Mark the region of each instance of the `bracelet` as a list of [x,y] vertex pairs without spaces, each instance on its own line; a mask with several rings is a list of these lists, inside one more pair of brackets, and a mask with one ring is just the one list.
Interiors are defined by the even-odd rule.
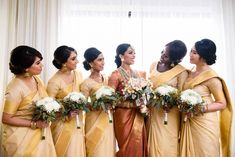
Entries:
[[37,126],[36,122],[32,121],[31,120],[30,126],[32,130],[33,128],[33,130],[37,128]]

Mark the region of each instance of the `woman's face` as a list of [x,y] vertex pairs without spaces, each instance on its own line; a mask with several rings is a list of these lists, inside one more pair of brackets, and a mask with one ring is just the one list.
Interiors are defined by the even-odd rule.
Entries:
[[76,69],[76,66],[78,62],[77,58],[77,54],[73,51],[72,51],[68,59],[67,60],[66,64],[65,62],[66,67],[70,70],[72,70]]
[[91,66],[93,70],[98,71],[102,71],[104,68],[104,63],[105,65],[104,58],[104,57],[102,53],[94,60],[94,61],[90,63]]
[[167,51],[167,47],[165,47],[165,48],[161,53],[160,61],[158,62],[166,64],[171,64],[170,56],[169,55],[169,51]]
[[42,69],[43,66],[42,61],[39,57],[36,57],[34,62],[30,67],[26,69],[26,72],[30,73],[28,74],[32,76],[35,75],[39,75],[41,73]]
[[193,46],[190,52],[190,63],[192,64],[196,64],[200,63],[202,58],[200,56],[197,51],[196,52],[195,46]]
[[131,47],[129,47],[125,53],[123,54],[125,55],[121,55],[121,58],[124,58],[122,59],[123,61],[122,62],[126,64],[130,65],[134,64],[135,54],[136,54],[134,49]]

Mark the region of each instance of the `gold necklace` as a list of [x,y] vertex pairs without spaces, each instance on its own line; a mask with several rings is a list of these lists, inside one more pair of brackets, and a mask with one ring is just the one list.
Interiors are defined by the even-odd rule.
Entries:
[[132,77],[136,77],[134,71],[130,69],[130,76],[125,69],[121,66],[118,68],[118,70],[120,73],[125,79],[126,80],[128,80]]

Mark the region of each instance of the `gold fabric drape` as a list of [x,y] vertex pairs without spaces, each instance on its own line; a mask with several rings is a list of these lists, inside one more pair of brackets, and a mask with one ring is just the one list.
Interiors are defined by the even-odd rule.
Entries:
[[[103,111],[96,110],[92,110],[86,114],[85,125],[85,133],[86,149],[86,153],[87,157],[114,157],[115,155],[115,141],[113,123],[109,123],[108,116],[108,114]],[[81,92],[83,92],[86,96],[87,97],[92,97],[92,96],[98,89],[104,85],[107,85],[107,79],[105,79],[103,83],[99,83],[94,80],[90,78],[87,78],[81,85]]]
[[207,104],[213,103],[215,101],[221,101],[226,100],[227,104],[226,108],[220,111],[220,116],[217,115],[217,112],[212,112],[206,113],[201,116],[196,116],[191,118],[187,120],[182,129],[182,137],[180,146],[181,156],[182,157],[214,156],[212,157],[220,156],[220,143],[219,138],[221,138],[222,150],[222,157],[231,157],[231,137],[232,111],[232,107],[230,97],[225,83],[222,78],[221,78],[211,69],[202,73],[194,78],[189,78],[184,87],[186,89],[192,89],[199,93]]
[[[177,107],[173,107],[167,115],[168,119],[168,124],[164,126],[164,111],[161,109],[155,108],[151,108],[151,111],[150,116],[147,121],[148,127],[148,142],[149,156],[152,157],[178,157],[179,153],[179,144],[180,120],[180,112],[179,112]],[[176,88],[179,90],[182,90],[183,84],[186,79],[188,75],[188,74],[186,70],[183,66],[179,65],[178,65],[173,68],[165,72],[159,72],[156,70],[156,66],[153,68],[149,78],[152,83],[153,83],[153,87],[154,89],[163,84],[166,84]]]
[[[50,129],[48,127],[45,141],[41,140],[42,130],[38,128],[34,130],[29,127],[19,127],[3,124],[3,142],[4,156],[9,157],[17,156],[26,157],[38,157],[45,156],[56,157],[56,154]],[[36,101],[42,98],[47,96],[45,88],[41,81],[38,77],[34,77],[38,84],[38,91],[31,91],[24,83],[24,82],[19,79],[15,78],[8,84],[5,97],[4,110],[3,112],[14,115],[14,116],[19,118],[31,120],[32,118],[32,102]]]
[[[63,121],[59,119],[51,125],[53,138],[54,141],[57,154],[58,157],[68,157],[75,156],[84,157],[86,156],[85,147],[85,141],[84,136],[85,136],[84,132],[83,115],[82,111],[79,111],[79,119],[81,127],[81,129],[77,129],[76,126],[76,122],[75,118],[73,118],[69,120]],[[79,93],[79,85],[80,85],[82,81],[82,77],[80,72],[76,71],[74,71],[74,78],[72,83],[67,85],[63,79],[62,74],[58,72],[49,80],[48,84],[47,89],[49,96],[55,97],[55,98],[60,100],[62,99],[71,92],[75,91]]]

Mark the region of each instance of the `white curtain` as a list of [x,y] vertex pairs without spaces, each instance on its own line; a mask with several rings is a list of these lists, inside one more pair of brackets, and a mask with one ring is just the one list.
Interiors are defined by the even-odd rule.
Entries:
[[[166,43],[175,39],[179,39],[185,42],[189,52],[195,41],[205,38],[209,38],[216,42],[217,48],[217,62],[213,67],[226,81],[230,90],[231,96],[234,103],[235,88],[234,90],[235,76],[233,47],[235,42],[235,5],[233,0],[177,0],[179,1],[171,0],[39,0],[0,0],[0,51],[1,55],[0,62],[3,66],[0,66],[0,100],[2,100],[6,84],[8,83],[12,76],[8,69],[9,56],[12,49],[18,45],[23,44],[32,46],[39,50],[43,55],[44,59],[44,69],[41,75],[46,84],[51,75],[56,71],[51,63],[55,48],[61,45],[67,45],[75,48],[78,52],[78,58],[80,62],[78,68],[83,72],[85,76],[88,74],[83,68],[82,64],[84,51],[89,47],[93,46],[96,47],[104,53],[106,63],[104,73],[108,75],[117,67],[114,63],[115,50],[118,44],[125,42],[131,43],[134,47],[137,53],[135,66],[134,68],[148,71],[150,64],[160,57],[160,53]],[[183,59],[183,63],[186,67],[191,68],[188,55]],[[234,138],[233,139],[233,148],[235,147]]]
[[[192,0],[180,0],[176,1],[172,0],[145,0],[147,1],[139,0],[121,0],[117,1],[103,0],[98,1],[94,0],[62,0],[61,9],[61,14],[59,32],[59,43],[73,46],[79,53],[81,63],[83,60],[82,56],[86,48],[94,46],[104,52],[106,64],[104,72],[108,74],[115,68],[114,59],[116,46],[124,41],[132,44],[136,50],[137,54],[136,63],[135,67],[138,69],[148,70],[151,63],[159,58],[161,50],[163,49],[165,44],[175,39],[179,39],[184,41],[187,45],[189,51],[193,45],[194,42],[203,38],[209,38],[215,41],[218,47],[218,64],[214,66],[220,67],[221,64],[226,57],[223,52],[224,48],[223,17],[221,5],[221,0],[207,0],[209,1],[200,0],[196,1]],[[190,66],[188,57],[186,57],[183,63],[187,66]],[[223,69],[217,69],[224,75],[226,75]],[[83,69],[81,64],[79,68]]]
[[[0,96],[1,104],[3,103],[4,93],[6,85],[11,79],[12,75],[10,72],[8,67],[10,52],[13,48],[19,45],[28,45],[33,47],[40,51],[43,55],[44,59],[44,69],[47,69],[42,73],[42,77],[45,81],[48,77],[49,71],[51,71],[51,63],[48,61],[52,60],[54,50],[57,46],[57,41],[58,11],[58,7],[57,0],[19,0],[0,0],[0,32],[1,36],[0,41],[0,51],[1,55],[0,60],[1,65],[0,68],[1,73],[0,76]],[[0,118],[2,114],[2,104],[0,107]]]
[[[235,1],[233,0],[223,0],[222,2],[222,6],[223,14],[222,12],[223,17],[223,21],[222,23],[224,27],[223,27],[225,39],[224,38],[225,48],[223,52],[226,57],[226,61],[225,59],[223,63],[227,66],[224,67],[227,67],[222,69],[225,71],[227,71],[227,79],[228,87],[230,91],[230,95],[233,103],[233,110],[235,111],[235,67],[234,69],[235,64],[234,60],[235,56],[234,50],[235,36]],[[233,155],[231,156],[235,156],[235,140],[234,136],[235,132],[235,116],[233,116],[233,130],[232,135],[233,135],[232,139],[233,145]],[[221,64],[220,66],[222,67],[223,65]]]

